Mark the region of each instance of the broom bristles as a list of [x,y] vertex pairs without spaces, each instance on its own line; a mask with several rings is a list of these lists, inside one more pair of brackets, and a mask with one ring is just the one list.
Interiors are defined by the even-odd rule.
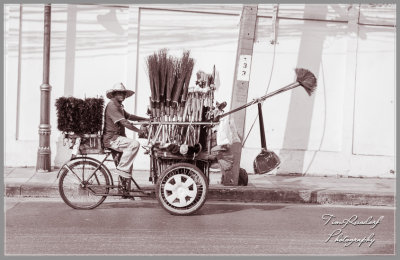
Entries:
[[297,68],[295,69],[296,75],[296,81],[305,89],[309,96],[311,96],[314,91],[316,90],[317,84],[317,80],[314,74],[310,71],[306,69],[302,68]]
[[167,63],[168,70],[167,74],[167,78],[166,95],[166,99],[168,102],[167,106],[169,106],[169,102],[171,99],[171,93],[174,85],[175,77],[175,65],[176,63],[173,57],[169,57]]
[[160,101],[160,79],[159,77],[160,65],[157,53],[153,53],[154,61],[153,67],[154,66],[153,70],[153,74],[152,76],[154,80],[155,101],[158,102]]
[[168,50],[164,48],[165,49],[161,49],[158,54],[159,67],[160,79],[160,92],[161,100],[165,93],[167,77],[167,56]]
[[191,77],[194,65],[194,60],[191,58],[189,58],[189,60],[187,64],[186,71],[185,80],[184,78],[183,95],[182,93],[183,97],[182,97],[185,101],[187,98],[186,99],[188,91],[188,90]]

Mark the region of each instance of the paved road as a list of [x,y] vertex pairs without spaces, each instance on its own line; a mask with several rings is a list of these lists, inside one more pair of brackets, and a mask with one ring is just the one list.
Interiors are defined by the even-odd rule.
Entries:
[[[71,209],[58,199],[29,199],[5,198],[6,221],[5,254],[128,254],[137,255],[155,254],[168,255],[172,254],[241,255],[295,254],[320,255],[384,254],[394,254],[394,207],[357,207],[280,204],[248,204],[207,202],[197,215],[183,217],[170,215],[154,201],[136,201],[124,200],[108,201],[95,210],[84,211]],[[346,237],[361,239],[365,237],[367,241],[360,246],[355,242],[349,246],[334,240]],[[332,225],[333,221],[341,222],[354,216],[358,216],[357,220],[350,220],[354,224],[342,225]],[[374,228],[371,228],[373,221],[379,221]],[[371,225],[359,225],[361,220]],[[337,230],[337,235],[326,241]],[[324,221],[321,217],[326,214]],[[369,216],[374,218],[368,221]]]

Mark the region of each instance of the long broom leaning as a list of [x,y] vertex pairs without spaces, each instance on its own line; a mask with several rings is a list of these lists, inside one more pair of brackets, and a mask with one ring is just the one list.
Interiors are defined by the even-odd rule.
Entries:
[[[186,69],[189,58],[189,51],[185,51],[182,57],[179,65],[178,72],[177,85],[175,90],[174,88],[174,94],[172,99],[174,112],[177,112],[177,116],[179,116],[179,112],[177,111],[180,107],[180,105],[178,101],[182,94],[182,92],[186,75]],[[175,104],[176,106],[176,111],[175,108]]]
[[223,117],[246,107],[253,104],[258,103],[258,109],[260,129],[261,145],[262,149],[260,153],[256,157],[253,162],[253,166],[255,174],[261,174],[269,172],[277,167],[280,163],[280,159],[274,152],[267,149],[265,138],[264,124],[263,121],[261,103],[265,99],[273,96],[288,90],[301,86],[305,89],[309,96],[315,91],[317,85],[317,81],[313,73],[305,69],[298,68],[295,69],[296,75],[296,82],[289,85],[255,100],[247,104],[222,115],[219,117]]
[[222,118],[249,106],[263,101],[266,99],[278,94],[300,86],[302,86],[310,97],[315,90],[317,86],[317,82],[316,78],[313,73],[306,69],[302,68],[297,68],[295,69],[296,77],[296,81],[282,88],[265,95],[250,102],[221,115],[217,118]]
[[154,84],[154,64],[155,62],[154,57],[155,56],[151,55],[146,58],[146,60],[147,68],[150,86],[151,95],[150,100],[151,112],[153,119],[155,116],[155,104],[154,99],[155,95]]
[[160,79],[159,74],[160,68],[160,64],[159,62],[157,53],[154,53],[153,55],[156,62],[155,61],[154,76],[154,85],[155,97],[154,95],[155,100],[156,114],[157,121],[159,121],[160,115]]
[[179,103],[178,101],[181,94],[182,86],[180,83],[183,81],[181,80],[182,74],[182,59],[177,59],[175,65],[175,77],[172,93],[173,93],[171,101],[170,117],[171,115],[173,121],[176,115],[176,111],[179,107]]
[[[159,51],[158,56],[159,77],[160,77],[159,83],[160,93],[159,91],[160,97],[160,122],[164,122],[165,120],[165,94],[167,79],[167,49],[163,49]],[[162,128],[162,145],[164,145],[166,141],[166,127],[163,123]]]
[[[167,75],[166,96],[166,100],[165,104],[166,116],[168,121],[172,121],[171,112],[171,95],[173,88],[175,80],[176,73],[175,70],[176,62],[174,58],[173,57],[169,57],[167,61]],[[173,137],[171,133],[171,125],[168,125],[168,136],[170,141],[172,141]]]
[[[151,94],[150,98],[151,114],[152,118],[156,118],[156,111],[155,92],[155,79],[158,74],[157,69],[157,60],[156,60],[154,55],[151,55],[147,57],[146,62],[148,70],[148,73],[150,85]],[[153,134],[155,129],[150,129],[149,137]],[[153,128],[155,127],[154,125]]]
[[[174,88],[174,93],[172,101],[173,101],[173,109],[174,114],[176,113],[177,122],[178,121],[182,121],[183,110],[185,108],[181,106],[182,102],[182,96],[184,89],[184,82],[185,80],[188,67],[189,58],[190,52],[188,51],[184,51],[182,57],[178,63],[177,69],[176,88]],[[177,133],[182,133],[184,126],[178,127],[180,126],[175,126],[174,128],[174,132]],[[178,136],[182,137],[182,134]],[[179,143],[183,140],[177,142],[179,142]]]
[[[184,111],[186,101],[187,100],[189,85],[193,69],[194,65],[194,60],[191,58],[189,58],[185,68],[185,76],[183,88],[182,92],[181,103],[181,109],[180,116],[181,118]],[[183,121],[185,121],[185,118],[182,118]]]

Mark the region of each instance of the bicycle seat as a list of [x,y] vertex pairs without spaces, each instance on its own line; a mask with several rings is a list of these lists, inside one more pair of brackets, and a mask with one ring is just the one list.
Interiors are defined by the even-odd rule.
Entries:
[[111,153],[114,152],[112,151],[117,152],[109,148],[104,148],[104,153],[109,154],[107,153]]
[[101,145],[103,149],[104,154],[116,153],[120,153],[119,152],[112,149],[104,146],[103,139],[101,136]]

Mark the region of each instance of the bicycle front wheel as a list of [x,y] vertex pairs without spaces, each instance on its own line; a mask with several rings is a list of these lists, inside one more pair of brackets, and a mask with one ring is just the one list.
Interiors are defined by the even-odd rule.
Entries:
[[64,202],[69,206],[75,209],[93,209],[100,205],[106,198],[109,191],[109,178],[107,172],[101,167],[99,167],[100,164],[96,162],[83,159],[76,159],[64,165],[61,169],[61,174],[59,184],[59,192]]

